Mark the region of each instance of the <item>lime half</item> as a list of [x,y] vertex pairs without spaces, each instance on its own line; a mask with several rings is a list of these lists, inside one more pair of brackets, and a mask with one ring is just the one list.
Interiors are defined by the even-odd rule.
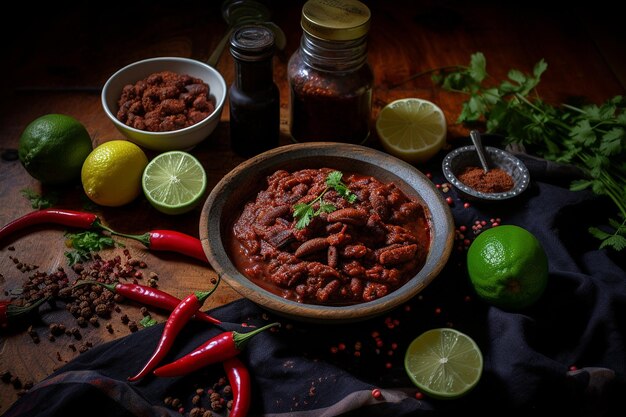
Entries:
[[146,166],[142,178],[142,185],[145,196],[156,209],[166,214],[181,214],[189,211],[196,207],[203,197],[206,188],[207,180],[205,171],[200,162],[191,154],[181,151],[170,151],[158,155]]
[[468,336],[456,330],[448,328],[437,328],[425,332],[412,341],[406,352],[405,359],[405,369],[412,382],[424,392],[432,397],[442,399],[452,399],[464,395],[477,385],[482,373],[483,361],[481,351],[475,342]]
[[445,144],[447,129],[446,119],[442,110],[432,102],[417,98],[406,98],[389,103],[382,109],[377,118],[376,129],[383,148],[389,153],[410,163],[424,163],[434,156]]

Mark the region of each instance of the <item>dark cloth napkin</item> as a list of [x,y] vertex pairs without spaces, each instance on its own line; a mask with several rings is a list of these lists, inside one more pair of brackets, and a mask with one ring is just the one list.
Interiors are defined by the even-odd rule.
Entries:
[[[443,272],[427,288],[407,304],[380,317],[357,323],[326,325],[296,322],[267,312],[247,300],[239,300],[210,312],[223,321],[225,329],[243,332],[276,320],[282,324],[277,332],[266,331],[254,337],[240,356],[252,375],[252,407],[249,415],[270,417],[458,415],[467,412],[483,415],[517,415],[626,416],[626,280],[624,253],[598,249],[599,242],[587,233],[588,226],[605,224],[608,217],[615,214],[609,201],[587,192],[570,192],[562,179],[569,174],[531,160],[531,187],[512,202],[492,204],[471,203],[467,208],[451,189],[446,195],[455,198],[452,210],[456,226],[466,225],[467,238],[473,238],[472,225],[483,220],[489,228],[492,220],[524,227],[538,237],[549,257],[549,284],[543,297],[532,307],[514,313],[489,306],[471,292],[465,266],[466,251],[460,238]],[[133,384],[125,379],[137,372],[151,355],[164,326],[160,324],[87,351],[31,389],[6,412],[4,416],[180,416],[179,410],[163,403],[167,396],[179,398],[188,416],[196,388],[223,390],[218,380],[225,375],[220,363],[180,378],[148,378]],[[470,335],[480,347],[484,357],[484,371],[478,386],[463,398],[437,401],[419,393],[404,372],[404,353],[409,343],[427,329],[450,326]],[[183,329],[165,363],[181,356],[223,330],[194,321]],[[444,183],[438,159],[428,167],[435,183]],[[210,409],[208,394],[201,395],[200,405]],[[374,388],[382,391],[379,399],[372,395]],[[228,415],[225,409],[213,415]]]

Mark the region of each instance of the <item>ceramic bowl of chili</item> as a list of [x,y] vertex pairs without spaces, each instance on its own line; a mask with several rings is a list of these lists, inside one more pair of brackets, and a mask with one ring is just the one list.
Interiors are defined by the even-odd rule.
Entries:
[[[210,136],[219,123],[227,94],[227,87],[223,76],[212,66],[197,60],[180,57],[155,57],[131,63],[115,72],[105,83],[101,95],[101,102],[106,115],[120,132],[129,140],[142,147],[153,151],[189,150]],[[120,113],[120,101],[124,92],[128,92],[129,86],[135,86],[146,81],[149,77],[164,72],[168,72],[187,78],[167,84],[167,80],[154,86],[142,87],[138,93],[133,92],[131,99],[136,99],[134,107],[129,106],[132,100],[124,101],[130,108]],[[194,100],[198,90],[207,87],[209,92],[204,91],[204,107]],[[172,90],[175,86],[181,91],[170,94],[166,90]],[[155,127],[148,127],[150,117]],[[149,95],[145,92],[149,89],[153,90]],[[175,119],[176,123],[170,122]]]
[[[454,224],[450,209],[432,181],[413,166],[385,153],[364,146],[326,142],[314,142],[288,145],[272,149],[243,162],[229,173],[216,185],[207,199],[201,213],[199,233],[204,250],[211,265],[219,275],[239,293],[269,311],[295,320],[319,323],[340,323],[353,322],[375,317],[407,303],[436,278],[447,262],[452,249],[454,238]],[[412,201],[417,201],[421,208],[419,212],[423,219],[424,241],[420,247],[424,247],[423,262],[418,270],[410,270],[405,282],[398,288],[372,300],[361,300],[345,304],[305,302],[289,297],[281,288],[253,279],[242,272],[241,264],[248,262],[249,257],[233,237],[235,227],[247,204],[252,204],[262,190],[267,190],[270,178],[278,171],[283,175],[305,169],[325,172],[340,171],[348,182],[355,178],[368,182],[370,178],[374,178],[392,189],[398,189]],[[298,233],[294,205],[288,210],[284,210],[272,224],[289,228],[289,232]],[[323,200],[327,203],[337,196],[331,193],[324,195]],[[327,215],[338,217],[342,210],[337,210]],[[364,202],[362,193],[357,203]],[[318,226],[326,221],[318,218]],[[325,249],[317,254],[325,256]],[[350,263],[347,259],[339,262]],[[298,256],[299,246],[294,256]],[[340,256],[347,256],[344,251]]]
[[509,200],[523,193],[528,187],[530,180],[529,171],[522,161],[507,151],[491,146],[484,146],[489,170],[485,173],[481,165],[476,149],[472,144],[454,149],[445,156],[442,163],[442,171],[448,182],[452,184],[463,198],[474,201],[488,201],[493,202]]

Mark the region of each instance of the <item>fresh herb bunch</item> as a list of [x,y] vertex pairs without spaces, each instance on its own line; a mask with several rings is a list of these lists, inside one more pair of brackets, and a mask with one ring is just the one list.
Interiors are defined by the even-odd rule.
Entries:
[[[294,212],[293,216],[297,220],[296,229],[302,229],[309,225],[313,217],[317,216],[324,212],[326,213],[330,213],[336,210],[336,207],[330,203],[324,202],[323,197],[329,190],[334,189],[338,194],[349,202],[354,203],[358,197],[351,192],[347,186],[342,180],[343,173],[339,171],[333,171],[328,174],[326,180],[326,188],[314,200],[307,204],[302,203],[294,205]],[[319,206],[317,210],[314,209],[314,205],[319,201]]]
[[123,246],[110,237],[91,231],[84,231],[86,232],[74,233],[65,232],[66,242],[66,246],[73,248],[73,250],[64,252],[70,266],[88,260],[92,258],[92,253],[107,248],[113,248],[116,244]]
[[569,187],[576,191],[590,188],[595,194],[608,196],[616,206],[618,219],[609,219],[610,231],[604,231],[596,227],[590,227],[589,232],[601,241],[600,248],[611,247],[618,251],[626,249],[626,99],[621,96],[616,96],[601,105],[587,105],[579,107],[566,104],[554,106],[543,101],[536,89],[548,65],[542,59],[535,65],[531,75],[515,69],[509,70],[508,79],[495,86],[485,82],[488,76],[484,54],[478,52],[472,55],[469,66],[461,66],[437,72],[433,76],[433,81],[446,90],[466,94],[470,97],[464,103],[457,123],[485,122],[487,132],[503,135],[509,143],[513,142],[522,144],[534,153],[548,160],[574,165],[586,172],[586,178],[573,181]]

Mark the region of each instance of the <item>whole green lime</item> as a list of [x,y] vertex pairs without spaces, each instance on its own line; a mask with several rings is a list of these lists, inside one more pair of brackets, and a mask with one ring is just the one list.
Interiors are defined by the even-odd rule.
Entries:
[[504,225],[485,230],[472,242],[467,255],[467,267],[471,282],[478,296],[495,306],[513,310],[525,308],[536,302],[542,295],[547,285],[548,277],[548,258],[538,239],[530,232],[522,227],[511,225]]
[[30,175],[42,183],[55,185],[68,183],[80,178],[81,169],[83,163],[93,148],[90,136],[85,127],[73,117],[61,114],[47,114],[36,119],[27,126],[19,139],[18,152],[20,161]]

